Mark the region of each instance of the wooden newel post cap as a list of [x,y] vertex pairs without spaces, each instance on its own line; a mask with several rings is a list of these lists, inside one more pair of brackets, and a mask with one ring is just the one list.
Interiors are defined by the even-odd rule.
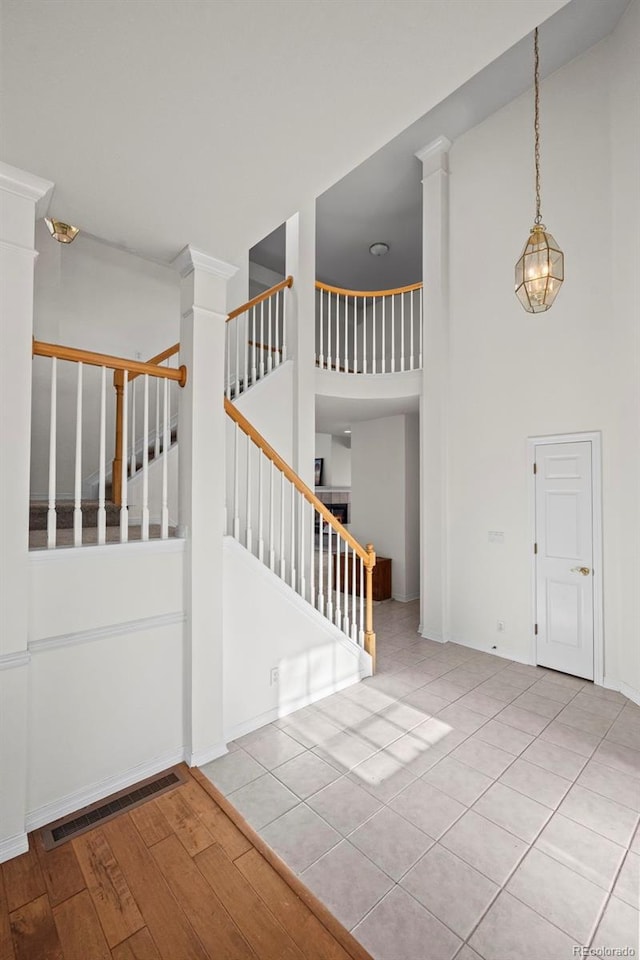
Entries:
[[373,544],[370,543],[366,545],[366,549],[369,556],[368,558],[370,567],[375,566],[376,557],[374,548]]

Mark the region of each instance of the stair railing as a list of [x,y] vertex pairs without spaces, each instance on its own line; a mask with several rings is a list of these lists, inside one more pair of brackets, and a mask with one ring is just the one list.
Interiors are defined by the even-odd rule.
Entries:
[[225,352],[225,397],[233,400],[287,359],[286,334],[286,290],[293,286],[293,276],[289,277],[229,313],[227,318]]
[[227,532],[339,629],[371,655],[375,667],[375,634],[373,628],[373,573],[376,557],[373,545],[362,546],[277,453],[229,399],[225,398],[225,410],[228,415],[227,454]]
[[316,365],[322,369],[355,374],[374,374],[404,372],[422,368],[423,336],[422,332],[423,284],[419,283],[387,290],[359,291],[336,287],[316,281]]
[[[128,428],[128,443],[123,443],[125,414],[123,405],[124,375],[123,370],[115,370],[113,377],[116,400],[114,457],[112,463],[112,497],[115,504],[120,506],[122,501],[123,477],[132,477],[139,468],[138,460],[143,461],[145,453],[145,441],[142,433],[137,437],[138,420],[140,420],[136,387],[132,384],[140,374],[130,372],[128,378],[130,394],[129,399],[130,418]],[[147,460],[150,446],[155,460],[165,451],[163,423],[161,389],[161,377],[155,376],[155,390],[149,398],[149,407],[148,416],[155,427],[150,430],[147,439]],[[180,344],[176,343],[148,360],[147,364],[165,368],[174,367],[170,362],[179,352]],[[170,389],[167,400],[169,424],[169,446],[171,442],[171,432],[178,413],[172,414],[173,404]],[[141,396],[140,410],[144,408],[144,396]],[[123,455],[127,467],[123,470]]]
[[[143,376],[143,450],[148,450],[149,424],[149,384],[152,377],[158,384],[162,380],[164,395],[162,425],[165,447],[168,443],[169,425],[168,387],[171,380],[184,387],[188,372],[184,365],[176,369],[40,341],[33,340],[33,355],[51,358],[47,532],[47,548],[55,548],[57,539],[56,481],[57,463],[58,361],[76,363],[76,390],[73,538],[75,547],[82,544],[83,391],[84,366],[91,366],[100,368],[99,395],[99,418],[97,435],[98,467],[97,543],[106,543],[106,486],[107,464],[106,437],[107,404],[106,381],[107,370],[113,370],[122,377],[122,392],[120,396],[123,436],[123,449],[127,449],[127,428],[130,379]],[[120,471],[121,490],[119,518],[120,522],[120,542],[128,541],[127,469],[126,458],[121,458]],[[149,540],[148,453],[143,460],[143,486],[141,539]],[[166,469],[162,479],[161,538],[168,537],[167,478]]]

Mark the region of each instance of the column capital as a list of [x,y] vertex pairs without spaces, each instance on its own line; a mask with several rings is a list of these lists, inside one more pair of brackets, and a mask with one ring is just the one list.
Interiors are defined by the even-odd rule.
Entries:
[[440,171],[448,173],[448,157],[449,151],[452,145],[450,140],[443,135],[441,135],[414,154],[423,163],[423,175],[428,176],[436,172]]
[[172,262],[172,266],[177,270],[183,279],[196,270],[200,271],[224,280],[230,280],[238,271],[239,267],[205,253],[188,244],[180,252]]
[[54,187],[54,183],[23,170],[0,161],[0,191],[12,194],[23,199],[30,200],[37,205],[36,217],[43,216],[47,209]]

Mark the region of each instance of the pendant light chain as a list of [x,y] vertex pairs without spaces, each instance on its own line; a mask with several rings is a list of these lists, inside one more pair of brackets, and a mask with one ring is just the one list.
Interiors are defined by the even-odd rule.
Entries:
[[535,171],[536,193],[536,212],[535,223],[540,224],[542,220],[541,211],[540,168],[540,134],[539,111],[539,60],[538,37],[538,29],[536,26],[534,36],[534,122],[535,144]]

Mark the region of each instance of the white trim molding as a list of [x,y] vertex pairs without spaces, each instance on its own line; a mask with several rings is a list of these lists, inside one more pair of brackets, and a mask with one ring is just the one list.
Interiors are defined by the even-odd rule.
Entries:
[[17,252],[22,254],[26,254],[28,258],[35,261],[38,258],[39,254],[36,249],[9,241],[5,240],[0,240],[0,250],[6,250],[12,252]]
[[36,213],[38,217],[43,216],[54,188],[54,183],[6,163],[0,161],[0,190],[34,202],[37,206]]
[[135,551],[141,553],[183,553],[185,548],[185,540],[181,537],[174,537],[163,540],[159,539],[151,539],[147,541],[129,541],[125,543],[109,543],[101,545],[83,545],[79,547],[60,547],[50,550],[45,549],[31,550],[29,554],[29,564],[48,563],[62,563],[66,560],[76,560],[80,554],[89,559],[106,553],[112,557],[118,550],[124,551],[129,555]]
[[24,832],[5,839],[0,841],[0,864],[27,852],[29,847],[27,832]]
[[29,643],[29,651],[33,654],[45,652],[63,647],[72,646],[128,634],[156,629],[185,622],[186,614],[181,610],[176,612],[133,620],[66,634],[34,640]]
[[26,820],[26,831],[31,831],[77,811],[100,800],[178,764],[184,760],[184,749],[180,748],[170,753],[155,758],[147,762],[138,764],[123,773],[112,776],[43,805],[27,813]]
[[0,655],[0,671],[17,668],[29,665],[31,658],[29,651],[20,651]]
[[[604,686],[604,629],[603,606],[603,547],[602,524],[602,437],[601,431],[585,431],[573,433],[544,436],[527,437],[527,462],[531,541],[532,545],[536,541],[535,491],[535,476],[533,472],[533,465],[535,461],[535,448],[542,445],[577,442],[592,442],[592,500],[593,514],[592,518],[593,560],[594,672],[593,683]],[[534,627],[537,615],[536,606],[536,569],[535,556],[531,550],[531,663],[537,664],[537,648]]]
[[640,705],[640,691],[621,681],[613,681],[605,677],[604,681],[602,685],[607,689],[619,692],[625,696],[635,704]]
[[190,753],[185,752],[185,761],[189,767],[199,767],[204,765],[227,754],[228,750],[226,742],[222,742],[207,748]]
[[420,160],[423,165],[423,173],[424,177],[428,176],[437,171],[442,171],[448,174],[448,156],[452,143],[446,136],[440,135],[434,140],[419,150],[415,152],[415,156]]
[[179,273],[182,278],[189,276],[195,269],[225,280],[231,279],[238,272],[239,267],[209,255],[187,244],[172,261],[172,265]]

